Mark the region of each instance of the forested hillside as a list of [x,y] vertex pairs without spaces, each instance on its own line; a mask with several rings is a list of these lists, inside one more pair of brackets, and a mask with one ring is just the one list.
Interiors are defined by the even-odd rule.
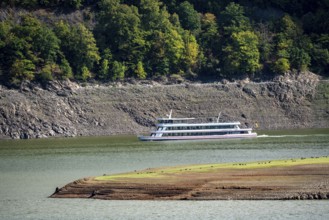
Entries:
[[306,0],[243,0],[230,1],[226,0],[106,0],[2,0],[0,4],[0,83],[10,86],[16,86],[25,80],[46,81],[58,79],[72,79],[81,81],[98,80],[107,82],[128,79],[154,79],[169,78],[179,81],[184,78],[216,80],[224,78],[229,79],[243,78],[262,79],[292,71],[295,75],[307,70],[329,77],[329,0],[312,1]]

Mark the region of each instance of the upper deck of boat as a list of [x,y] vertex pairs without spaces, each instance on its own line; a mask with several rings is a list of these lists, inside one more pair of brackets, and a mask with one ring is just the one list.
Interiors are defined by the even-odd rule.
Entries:
[[199,119],[193,118],[157,118],[157,125],[160,126],[173,126],[177,125],[182,126],[206,126],[225,125],[240,125],[240,122],[226,122],[210,121],[206,121],[206,122]]

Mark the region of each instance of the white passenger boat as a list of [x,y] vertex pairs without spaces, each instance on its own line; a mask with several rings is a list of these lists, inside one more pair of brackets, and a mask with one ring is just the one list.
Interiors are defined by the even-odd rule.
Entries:
[[219,122],[219,115],[216,122],[211,122],[205,123],[195,122],[196,118],[172,118],[172,111],[171,111],[167,118],[157,118],[156,130],[152,131],[149,136],[138,136],[139,140],[144,141],[154,141],[177,140],[191,140],[214,139],[219,139],[242,138],[250,138],[257,137],[257,133],[252,132],[252,128],[240,128],[240,122]]

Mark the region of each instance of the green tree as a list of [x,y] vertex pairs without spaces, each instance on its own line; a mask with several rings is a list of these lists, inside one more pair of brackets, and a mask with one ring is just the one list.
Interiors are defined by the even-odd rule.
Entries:
[[125,76],[126,66],[124,64],[117,61],[114,61],[112,65],[112,80],[123,80]]
[[201,32],[198,38],[200,43],[202,47],[209,51],[209,53],[212,53],[212,51],[218,50],[218,44],[220,36],[218,30],[218,26],[216,21],[216,17],[215,15],[210,13],[207,13],[202,16],[201,23]]
[[166,32],[156,31],[150,36],[150,45],[151,43],[150,53],[148,57],[150,57],[151,68],[150,72],[154,73],[156,75],[166,75],[180,71],[183,64],[184,58],[184,54],[187,49],[183,38],[179,32],[173,28],[166,30]]
[[169,18],[169,14],[162,4],[159,0],[141,0],[139,8],[141,16],[142,25],[143,29],[149,32],[158,31],[160,31],[165,32],[171,25]]
[[282,33],[284,34],[286,38],[295,39],[301,35],[302,34],[302,30],[294,21],[290,16],[286,14],[280,19],[277,26],[278,32]]
[[51,35],[41,36],[46,32],[42,30],[48,27],[43,26],[40,21],[31,15],[24,15],[21,19],[21,23],[13,28],[13,33],[16,37],[20,39],[20,48],[18,50],[21,54],[20,56],[24,57],[30,60],[35,64],[37,64],[41,61],[45,61],[40,56],[47,56],[50,54],[56,54],[56,39],[50,39],[55,40],[54,45],[55,49],[51,46],[47,46],[52,51],[48,52],[42,48],[46,47],[45,44],[53,44],[48,42],[47,43],[47,38]]
[[276,60],[273,65],[273,69],[275,73],[283,74],[284,73],[290,70],[290,63],[288,59],[286,58],[280,58]]
[[33,44],[32,49],[37,55],[41,60],[42,63],[51,62],[56,62],[60,47],[59,44],[60,42],[52,30],[43,25],[42,25],[40,29],[35,34],[33,37]]
[[137,78],[141,79],[145,79],[147,76],[147,74],[144,69],[144,68],[143,64],[140,60],[137,64],[135,72],[137,77]]
[[79,62],[79,64],[84,65],[89,69],[93,69],[94,65],[98,64],[101,57],[100,57],[98,48],[96,44],[96,41],[94,37],[92,32],[87,29],[83,24],[79,24],[76,28],[76,36],[78,36],[76,48],[79,56],[77,57]]
[[101,47],[108,48],[113,52],[113,59],[126,63],[128,73],[133,74],[137,62],[144,59],[145,49],[145,45],[144,34],[141,30],[141,22],[137,7],[123,4],[115,0],[101,0],[100,5],[101,11],[97,19],[98,23],[95,29],[96,36],[100,43]]
[[239,75],[247,73],[251,76],[256,72],[260,70],[261,66],[259,63],[260,56],[258,48],[259,42],[257,35],[252,31],[249,19],[244,14],[244,8],[238,4],[231,2],[226,6],[224,11],[221,12],[220,17],[220,28],[223,33],[223,40],[221,43],[221,57],[224,57],[221,61],[223,69],[223,73],[230,77],[234,74]]
[[184,1],[179,5],[177,13],[178,13],[180,21],[181,24],[184,29],[189,30],[195,35],[198,35],[201,29],[201,21],[199,13],[195,10],[194,9],[193,5],[187,1]]
[[53,69],[55,66],[55,64],[53,64],[49,63],[45,65],[41,68],[40,72],[40,76],[39,76],[42,81],[48,81],[53,80]]
[[226,55],[225,66],[227,71],[232,74],[233,73],[237,74],[238,73],[247,73],[251,75],[260,70],[261,66],[259,62],[260,56],[258,48],[258,39],[257,35],[253,32],[249,31],[243,31],[239,32],[233,33],[231,37],[232,43],[223,48],[223,50]]
[[91,73],[88,68],[89,67],[83,66],[82,66],[81,70],[81,74],[80,79],[84,81],[89,80],[87,79],[91,78]]
[[59,73],[61,73],[58,77],[58,78],[63,79],[72,79],[74,78],[73,75],[72,69],[68,61],[63,57],[62,57],[60,61],[60,65],[59,66],[61,70],[61,72]]
[[24,80],[33,80],[35,76],[35,66],[32,61],[31,61],[27,59],[17,59],[12,65],[10,70],[11,78],[11,80],[10,78],[12,84],[17,85],[23,81]]
[[104,58],[101,62],[100,69],[98,73],[98,78],[101,79],[106,79],[108,76],[110,68],[110,65],[109,60],[105,59]]
[[276,60],[274,63],[274,69],[280,73],[287,71],[287,67],[295,69],[299,71],[303,71],[307,70],[311,62],[310,54],[313,46],[309,38],[303,35],[301,27],[297,25],[292,18],[288,15],[284,15],[279,21],[277,26],[278,32],[274,38],[274,42],[276,43],[275,52],[276,56]]
[[66,0],[62,2],[65,3],[63,4],[70,8],[77,9],[79,9],[81,7],[84,0]]
[[184,63],[186,67],[185,66],[185,70],[192,70],[196,68],[196,65],[198,60],[199,50],[199,46],[197,42],[195,37],[189,31],[185,31],[183,36],[185,45],[184,47],[183,60]]
[[273,56],[274,42],[273,44],[274,33],[272,32],[268,23],[264,23],[260,22],[262,23],[258,23],[256,29],[256,33],[259,39],[259,43],[260,59],[262,63],[270,63]]
[[291,67],[292,67],[300,71],[304,71],[307,70],[308,66],[310,65],[311,59],[311,58],[307,52],[303,49],[297,48],[298,47],[295,47],[291,48],[289,52],[290,52],[291,62]]
[[11,60],[12,53],[14,53],[9,46],[9,42],[11,41],[12,36],[11,31],[12,27],[9,22],[2,21],[1,23],[0,21],[0,68],[2,73],[0,76],[0,80],[5,81],[7,81],[9,76],[8,71],[9,73],[9,64],[13,62],[9,61]]
[[220,37],[219,30],[215,15],[210,13],[207,13],[202,16],[201,23],[201,31],[198,37],[198,42],[200,43],[199,54],[200,55],[201,55],[201,50],[203,54],[203,59],[199,58],[199,59],[202,63],[203,75],[213,75],[218,67],[220,54]]
[[322,34],[315,39],[313,48],[311,49],[311,53],[312,61],[311,59],[312,65],[312,70],[320,74],[329,76],[329,34]]
[[99,71],[98,72],[98,78],[104,80],[109,78],[110,70],[110,64],[112,60],[112,54],[109,48],[106,48],[103,52],[102,59]]
[[76,26],[71,26],[63,21],[61,21],[56,24],[55,30],[56,34],[61,41],[61,50],[64,54],[64,58],[67,59],[74,73],[77,78],[84,78],[82,70],[85,70],[84,66],[91,72],[97,64],[98,65],[101,58],[99,54],[98,48],[96,44],[96,41],[91,31],[88,30],[83,24],[79,24]]
[[[149,74],[149,76],[167,75],[186,71],[189,59],[192,58],[187,56],[190,51],[192,56],[192,48],[193,38],[189,44],[188,42],[188,37],[184,38],[185,32],[181,27],[178,21],[173,18],[176,17],[169,14],[165,7],[163,7],[159,1],[146,0],[142,0],[140,5],[141,11],[142,24],[145,34],[145,38],[147,41],[148,49],[145,58],[144,67]],[[174,24],[170,22],[173,20]]]
[[[6,76],[4,77],[6,81],[11,81],[17,83],[25,79],[30,80],[35,78],[35,73],[31,74],[31,68],[41,74],[41,70],[50,63],[54,64],[57,62],[59,51],[59,40],[51,29],[30,14],[22,15],[20,24],[10,24],[10,22],[2,22],[0,26],[0,41],[1,41],[0,45],[4,51],[0,55],[3,64],[1,64],[6,70]],[[20,66],[26,64],[26,69]]]
[[251,30],[251,26],[248,17],[245,16],[244,12],[244,8],[240,5],[233,2],[232,2],[226,6],[224,11],[221,12],[220,17],[220,21],[219,23],[222,30],[225,36],[229,36],[233,33],[243,31]]

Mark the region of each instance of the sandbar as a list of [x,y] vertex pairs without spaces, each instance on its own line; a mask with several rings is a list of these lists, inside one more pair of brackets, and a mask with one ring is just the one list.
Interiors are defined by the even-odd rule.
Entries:
[[61,188],[56,188],[55,192],[49,197],[54,198],[82,198],[112,200],[296,200],[329,199],[329,156],[267,161],[262,161],[243,163],[204,164],[170,167],[155,168],[118,174],[83,178],[70,183]]

